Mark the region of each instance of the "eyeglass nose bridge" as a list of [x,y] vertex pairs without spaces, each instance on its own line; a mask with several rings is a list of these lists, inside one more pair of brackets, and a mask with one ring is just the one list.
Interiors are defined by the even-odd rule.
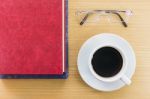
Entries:
[[110,17],[109,13],[108,13],[104,11],[103,11],[99,13],[99,21],[106,21],[110,22]]

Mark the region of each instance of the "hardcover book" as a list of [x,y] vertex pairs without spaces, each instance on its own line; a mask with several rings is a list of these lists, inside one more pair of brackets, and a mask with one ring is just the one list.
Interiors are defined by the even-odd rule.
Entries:
[[68,26],[67,17],[67,12],[68,14],[67,7],[67,0],[0,0],[0,78],[67,78],[68,74],[68,57],[67,53],[68,49],[67,26]]

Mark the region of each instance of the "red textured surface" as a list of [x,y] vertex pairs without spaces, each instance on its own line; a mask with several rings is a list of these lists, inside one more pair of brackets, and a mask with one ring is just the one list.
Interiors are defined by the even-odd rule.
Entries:
[[63,70],[62,63],[62,30],[62,0],[0,0],[0,74],[62,74]]

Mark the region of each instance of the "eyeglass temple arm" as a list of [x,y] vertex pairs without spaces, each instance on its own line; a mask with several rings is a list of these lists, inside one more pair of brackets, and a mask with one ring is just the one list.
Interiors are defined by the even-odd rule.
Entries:
[[127,23],[126,23],[119,13],[113,12],[112,13],[117,15],[120,19],[124,27],[128,27]]
[[90,13],[87,13],[80,23],[80,25],[83,25],[89,16]]
[[[111,12],[112,13],[117,15],[120,19],[124,27],[127,27],[128,26],[126,22],[124,20],[119,13]],[[90,13],[87,13],[85,17],[84,17],[80,23],[80,25],[83,25],[89,16]],[[109,11],[109,13],[110,13],[110,12]]]

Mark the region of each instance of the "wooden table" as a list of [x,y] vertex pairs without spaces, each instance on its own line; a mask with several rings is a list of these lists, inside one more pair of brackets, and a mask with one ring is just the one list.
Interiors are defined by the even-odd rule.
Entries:
[[[0,80],[0,99],[66,99],[121,99],[150,99],[150,32],[149,34],[150,28],[150,0],[69,0],[69,74],[69,78],[66,80]],[[129,41],[133,47],[135,51],[137,59],[137,67],[136,72],[133,78],[133,82],[131,86],[124,87],[121,90],[109,93],[100,92],[93,89],[86,85],[82,80],[79,75],[76,62],[78,52],[82,44],[90,37],[103,32],[110,32],[119,35]],[[76,10],[84,10],[87,9],[120,9],[118,10],[126,9],[130,9],[134,12],[134,16],[132,18],[129,23],[129,27],[125,28],[120,24],[111,25],[107,23],[105,24],[101,24],[97,26],[85,26],[81,27],[76,20],[75,13]]]

